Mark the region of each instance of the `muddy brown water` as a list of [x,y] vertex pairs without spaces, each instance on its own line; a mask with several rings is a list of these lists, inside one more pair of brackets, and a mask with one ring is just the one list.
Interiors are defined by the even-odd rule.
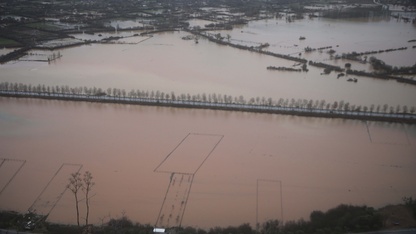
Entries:
[[[76,223],[73,196],[69,191],[63,193],[69,174],[78,170],[92,172],[96,184],[92,190],[90,222],[98,225],[123,214],[137,222],[173,226],[180,222],[184,225],[206,228],[214,226],[238,225],[248,221],[254,228],[256,223],[271,219],[289,220],[306,219],[313,210],[325,210],[342,203],[377,207],[400,202],[403,196],[416,196],[416,127],[412,125],[337,119],[311,118],[267,114],[174,108],[7,98],[1,97],[0,105],[0,209],[24,212],[30,208],[44,214],[50,213],[49,220],[64,223]],[[182,32],[156,34],[149,37],[125,39],[132,44],[90,45],[60,50],[61,58],[49,64],[29,61],[11,62],[0,66],[0,82],[18,82],[29,84],[59,85],[130,89],[197,94],[243,95],[246,99],[260,97],[325,100],[329,102],[344,100],[352,105],[416,105],[416,91],[414,86],[360,77],[358,83],[348,83],[345,78],[336,79],[336,75],[321,76],[322,69],[311,67],[308,73],[267,71],[266,66],[293,67],[293,62],[217,45],[201,38],[198,44],[180,38],[189,34]],[[343,20],[307,19],[288,24],[283,20],[267,20],[251,22],[246,26],[229,31],[231,39],[244,44],[270,43],[269,51],[295,55],[305,47],[333,46],[338,53],[395,48],[414,45],[407,40],[416,39],[415,25],[379,18],[369,20]],[[414,65],[415,49],[376,55],[388,63],[405,66]],[[300,55],[306,59],[343,66],[346,61],[330,61],[327,52]],[[353,69],[371,70],[368,65],[352,62]],[[85,217],[85,204],[81,201],[81,223]],[[119,32],[125,37],[139,32]],[[84,39],[95,36],[84,34],[76,37]],[[202,25],[206,22],[192,21],[193,25]],[[35,53],[50,54],[44,51],[31,51]],[[299,36],[305,36],[307,40],[299,41]],[[194,137],[184,140],[190,132]]]
[[[248,222],[254,227],[256,220],[261,222],[269,218],[291,220],[306,218],[312,210],[325,210],[342,203],[380,207],[387,204],[399,202],[403,196],[415,196],[416,190],[414,179],[416,175],[416,129],[413,125],[334,119],[310,118],[291,116],[210,110],[178,109],[172,108],[27,99],[0,98],[0,146],[2,158],[26,160],[26,164],[0,196],[0,208],[24,211],[30,207],[63,163],[83,164],[82,172],[86,170],[92,172],[96,184],[92,191],[90,221],[96,225],[110,218],[121,217],[122,212],[135,221],[154,224],[158,217],[164,197],[171,180],[171,174],[153,171],[174,150],[163,169],[189,172],[186,161],[191,161],[191,168],[198,164],[218,139],[207,136],[214,135],[224,136],[221,141],[194,176],[181,225],[204,227],[235,225]],[[67,175],[77,168],[65,165],[35,205],[38,211],[47,212],[67,181]],[[66,192],[52,210],[49,219],[56,222],[75,223],[75,209],[72,193]],[[17,169],[16,162],[9,161],[0,166],[1,184]],[[190,133],[202,134],[202,137],[191,138],[175,151],[176,146]],[[85,206],[81,203],[81,217]],[[164,209],[166,218],[170,209]]]
[[[95,44],[60,50],[62,57],[50,64],[30,61],[12,62],[0,66],[0,81],[16,82],[35,85],[42,84],[53,86],[59,85],[97,87],[104,89],[115,88],[130,90],[159,91],[171,94],[212,94],[231,95],[235,97],[244,96],[247,101],[251,98],[298,99],[326,100],[327,102],[344,101],[354,105],[400,105],[414,106],[416,98],[415,86],[398,83],[392,80],[388,81],[362,77],[348,76],[337,79],[337,74],[321,75],[322,69],[308,66],[310,72],[283,72],[266,70],[267,66],[300,67],[294,62],[216,44],[201,38],[197,44],[192,40],[182,40],[181,38],[190,34],[184,32],[170,32],[141,37],[130,37],[121,41],[134,44]],[[332,46],[337,54],[409,47],[407,50],[373,55],[394,66],[410,66],[415,64],[416,50],[411,47],[415,44],[407,41],[416,39],[416,30],[414,25],[381,18],[354,20],[308,19],[288,23],[283,19],[275,19],[254,21],[245,26],[237,27],[230,31],[220,31],[223,36],[230,35],[231,42],[246,45],[257,46],[261,43],[270,43],[266,49],[277,53],[295,56],[301,53],[301,57],[317,62],[327,63],[343,67],[348,62],[352,64],[352,69],[371,71],[370,65],[348,60],[331,60],[326,49],[321,52],[303,53],[304,48],[308,46],[314,48]],[[98,39],[111,36],[132,36],[140,31],[124,31],[116,33],[104,33],[102,37],[86,34],[73,35],[82,39]],[[358,78],[358,83],[347,82],[347,78]],[[40,54],[50,53],[43,51],[31,51]],[[305,36],[306,40],[299,40],[299,36]]]

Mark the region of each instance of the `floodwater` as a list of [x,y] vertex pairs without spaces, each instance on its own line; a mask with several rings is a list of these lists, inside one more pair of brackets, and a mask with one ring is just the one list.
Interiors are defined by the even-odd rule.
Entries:
[[[309,66],[309,72],[284,72],[266,70],[268,66],[294,67],[295,62],[218,45],[201,38],[197,44],[192,40],[181,40],[189,34],[183,32],[157,33],[151,37],[132,37],[122,40],[125,44],[96,44],[60,50],[63,57],[49,64],[36,62],[11,62],[0,66],[0,81],[17,82],[36,85],[41,84],[54,86],[59,85],[97,87],[107,90],[107,88],[136,89],[179,94],[217,94],[237,96],[243,95],[247,99],[261,97],[277,99],[303,99],[324,100],[331,102],[344,100],[352,105],[401,105],[414,106],[416,98],[415,86],[389,81],[363,77],[358,77],[358,83],[347,82],[348,76],[337,79],[337,74],[321,75],[322,69]],[[399,63],[403,66],[414,65],[416,51],[408,41],[416,38],[416,30],[414,25],[401,22],[383,20],[363,21],[339,21],[319,19],[296,21],[290,24],[281,19],[250,22],[249,25],[229,31],[221,31],[222,35],[230,33],[232,42],[246,44],[270,43],[269,51],[295,56],[307,46],[314,48],[332,45],[339,55],[346,52],[397,48],[407,46],[407,50],[375,55],[394,65]],[[352,69],[369,70],[369,65],[347,60],[329,61],[330,55],[325,52],[302,53],[302,57],[318,62],[331,63],[343,67],[346,62],[352,63]],[[86,40],[94,40],[112,36],[133,36],[137,31],[125,31],[118,33],[103,33],[101,37],[97,35],[79,34],[76,38]],[[307,40],[299,41],[299,36],[305,36]],[[193,24],[199,23],[194,20]]]
[[[325,210],[342,203],[380,207],[392,203],[399,203],[404,196],[415,196],[416,190],[414,179],[416,175],[416,127],[411,125],[336,119],[312,118],[278,115],[174,108],[27,99],[0,98],[0,147],[3,158],[27,160],[24,166],[0,196],[0,208],[24,211],[29,208],[62,164],[69,164],[60,171],[39,201],[35,205],[39,211],[47,212],[65,185],[66,175],[77,170],[78,163],[83,165],[82,171],[88,170],[94,175],[95,184],[92,192],[90,221],[96,225],[110,218],[121,217],[122,212],[135,221],[152,224],[156,223],[172,174],[162,171],[193,173],[198,165],[203,164],[193,176],[193,181],[181,224],[202,227],[237,225],[249,221],[254,227],[256,220],[262,222],[269,218],[291,220],[306,218],[312,210]],[[75,223],[75,208],[72,194],[67,191],[50,214],[50,221]],[[6,162],[0,169],[3,173],[10,169],[16,171],[18,162]],[[183,140],[189,133],[193,134],[191,139]],[[163,209],[167,218],[170,209]],[[181,194],[186,191],[178,189],[177,193]],[[182,177],[175,174],[177,181]]]
[[[180,222],[184,225],[203,227],[237,225],[248,222],[254,227],[256,221],[262,222],[268,219],[295,220],[301,218],[307,219],[310,211],[327,209],[342,203],[380,207],[392,203],[399,203],[404,196],[416,196],[415,178],[416,174],[416,127],[412,125],[236,112],[42,100],[0,98],[0,209],[10,209],[24,212],[29,208],[43,214],[50,213],[49,219],[56,222],[75,223],[75,208],[72,193],[64,191],[69,174],[78,170],[91,172],[96,183],[92,193],[90,222],[99,224],[125,214],[134,221],[153,224],[174,225]],[[0,66],[0,81],[34,84],[79,86],[163,91],[168,93],[242,95],[248,100],[252,97],[325,100],[329,102],[344,100],[352,105],[416,105],[416,87],[395,82],[359,77],[358,83],[348,83],[345,78],[336,79],[336,74],[321,75],[322,69],[311,67],[308,73],[268,71],[267,66],[293,67],[294,62],[218,45],[203,39],[197,44],[192,40],[182,40],[186,32],[170,32],[140,37],[134,36],[138,31],[99,34],[80,34],[75,37],[82,40],[97,39],[118,35],[133,36],[123,40],[124,44],[96,44],[59,50],[63,57],[50,63],[27,61],[10,62]],[[257,21],[228,32],[234,41],[249,44],[270,43],[270,50],[278,53],[295,55],[305,47],[333,46],[337,53],[395,48],[407,46],[408,50],[377,55],[389,62],[403,66],[414,65],[415,50],[408,41],[416,38],[415,25],[390,20],[338,21],[318,19],[290,23],[280,20]],[[330,61],[327,52],[300,55],[314,61],[343,65],[347,60]],[[351,62],[354,69],[370,70],[368,65]],[[194,20],[191,24],[201,26],[207,22]],[[305,36],[307,40],[299,41],[299,36]],[[85,207],[81,202],[81,218]],[[42,51],[31,51],[36,54],[47,53]],[[164,198],[169,203],[162,206]]]

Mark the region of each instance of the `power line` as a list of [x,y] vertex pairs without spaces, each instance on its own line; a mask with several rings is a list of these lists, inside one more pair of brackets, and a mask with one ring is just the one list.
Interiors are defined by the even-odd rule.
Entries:
[[16,176],[20,171],[25,164],[26,162],[26,160],[11,159],[7,159],[5,157],[2,161],[1,165],[0,163],[0,169],[2,165],[7,161],[11,161],[22,162],[22,164],[20,166],[8,181],[3,187],[0,192],[0,196],[3,192]]

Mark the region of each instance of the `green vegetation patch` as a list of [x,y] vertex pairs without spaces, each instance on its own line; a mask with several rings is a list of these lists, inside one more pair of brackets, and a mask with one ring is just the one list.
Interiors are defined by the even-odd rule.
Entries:
[[0,38],[0,47],[9,47],[18,46],[22,45],[20,43],[13,40],[1,37]]
[[40,30],[57,31],[64,29],[60,26],[53,23],[47,22],[38,22],[34,23],[26,24],[25,26],[36,29]]

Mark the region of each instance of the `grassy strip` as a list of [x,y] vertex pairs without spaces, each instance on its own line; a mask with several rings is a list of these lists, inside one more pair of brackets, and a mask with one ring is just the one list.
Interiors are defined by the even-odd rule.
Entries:
[[1,37],[0,38],[0,47],[8,47],[21,46],[21,44],[13,40]]

